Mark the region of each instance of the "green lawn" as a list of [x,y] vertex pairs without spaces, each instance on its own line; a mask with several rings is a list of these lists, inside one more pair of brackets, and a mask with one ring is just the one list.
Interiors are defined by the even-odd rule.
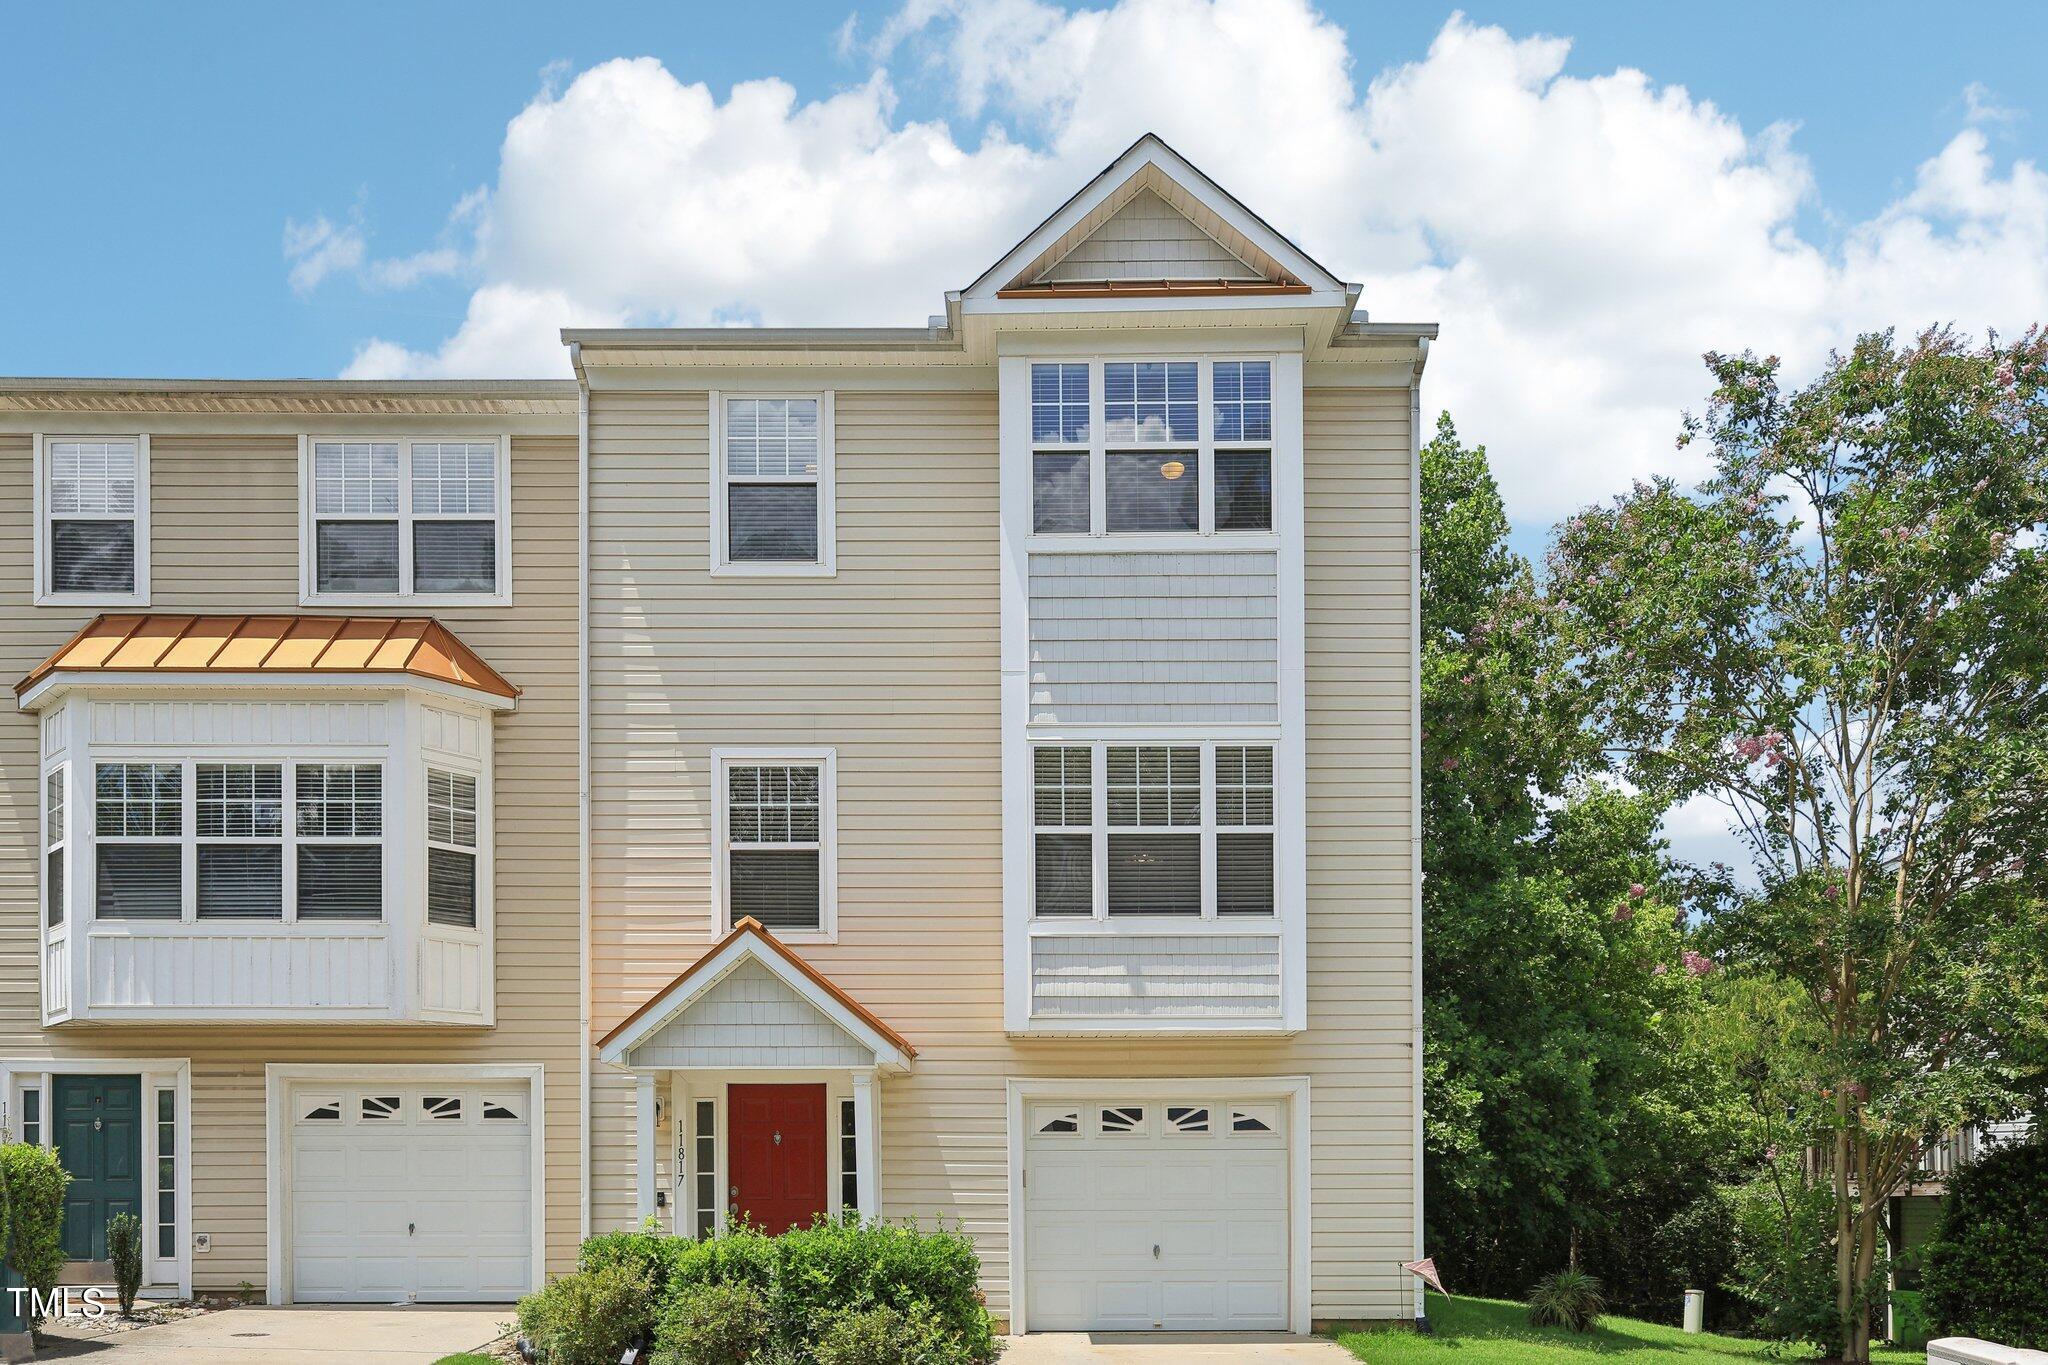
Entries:
[[[1775,1354],[1769,1343],[1706,1334],[1686,1336],[1679,1328],[1608,1316],[1598,1332],[1582,1335],[1563,1330],[1530,1328],[1522,1304],[1471,1298],[1446,1298],[1430,1295],[1427,1309],[1434,1332],[1428,1337],[1405,1331],[1373,1330],[1339,1332],[1337,1340],[1368,1365],[1573,1365],[1595,1355],[1614,1365],[1733,1365],[1737,1362],[1776,1362],[1798,1358],[1797,1353]],[[1879,1347],[1873,1351],[1873,1365],[1923,1365],[1924,1353]]]

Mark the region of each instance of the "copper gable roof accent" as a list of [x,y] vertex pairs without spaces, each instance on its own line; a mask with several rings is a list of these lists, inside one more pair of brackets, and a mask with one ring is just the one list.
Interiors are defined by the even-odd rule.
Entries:
[[597,1044],[601,1049],[626,1032],[680,989],[685,988],[700,971],[743,936],[750,936],[911,1058],[915,1058],[918,1050],[899,1033],[812,966],[778,939],[754,918],[742,917],[730,932],[670,983],[653,993],[646,1002],[611,1029]]
[[211,616],[189,615],[101,615],[15,685],[17,698],[53,675],[176,673],[180,674],[365,676],[400,675],[458,686],[511,702],[519,691],[434,618],[399,618],[283,615]]

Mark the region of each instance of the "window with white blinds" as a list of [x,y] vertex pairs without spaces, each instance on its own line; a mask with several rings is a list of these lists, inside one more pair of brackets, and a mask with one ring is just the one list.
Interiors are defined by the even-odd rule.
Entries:
[[1273,745],[1091,742],[1032,746],[1034,856],[1032,902],[1037,917],[1271,917],[1276,913],[1276,793]]
[[67,857],[66,798],[67,767],[59,765],[45,774],[44,782],[44,900],[46,924],[53,928],[64,923],[66,910],[66,890],[65,877]]
[[430,768],[427,774],[428,885],[427,906],[429,923],[471,929],[477,928],[477,854],[478,832],[477,777]]
[[1274,361],[1267,359],[1167,359],[1150,360],[1046,361],[1030,365],[1031,532],[1035,535],[1211,535],[1273,531]]
[[832,756],[808,750],[801,753],[734,753],[717,755],[722,841],[722,891],[728,925],[750,917],[776,933],[829,934],[833,928],[834,809]]
[[833,514],[833,396],[829,393],[800,395],[713,394],[715,443],[713,458],[713,571],[739,573],[830,573],[835,561]]
[[378,763],[298,763],[273,759],[248,761],[98,762],[93,770],[93,915],[101,920],[381,920],[383,912],[383,769]]
[[509,595],[505,562],[509,511],[506,442],[498,439],[312,439],[307,444],[305,515],[306,598],[331,602],[506,599]]
[[131,606],[146,598],[148,525],[147,444],[145,437],[50,438],[41,441],[41,465],[38,599]]

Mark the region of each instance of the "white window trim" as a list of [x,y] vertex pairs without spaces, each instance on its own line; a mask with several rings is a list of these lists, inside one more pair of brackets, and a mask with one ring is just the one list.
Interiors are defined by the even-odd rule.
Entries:
[[829,747],[724,747],[712,750],[712,777],[716,813],[711,878],[713,898],[721,936],[732,929],[729,876],[728,768],[764,764],[817,765],[820,770],[820,820],[819,863],[820,891],[819,926],[816,930],[770,929],[776,939],[789,943],[829,943],[837,941],[836,902],[837,845],[836,828],[836,749]]
[[[346,936],[384,933],[402,899],[403,852],[391,830],[393,766],[384,750],[324,753],[317,757],[233,750],[199,755],[141,751],[125,748],[94,749],[86,758],[89,837],[81,843],[69,839],[75,814],[67,809],[67,844],[88,866],[68,876],[73,887],[84,881],[90,933],[144,935],[190,929],[202,933],[262,934],[301,930]],[[107,836],[109,843],[179,846],[181,915],[176,919],[100,918],[96,904],[97,770],[102,765],[176,764],[181,770],[181,833],[179,837]],[[204,843],[273,843],[282,848],[282,914],[280,918],[200,918],[197,913],[197,849]],[[296,850],[303,845],[361,845],[375,842],[381,849],[381,912],[378,918],[299,921],[296,893]],[[281,766],[283,825],[279,839],[200,838],[197,833],[196,766],[215,764]],[[374,841],[365,836],[300,836],[296,831],[297,772],[304,766],[372,766],[381,769],[380,833]],[[422,920],[424,924],[424,869],[422,865]],[[66,922],[72,921],[74,909],[67,903]]]
[[[1273,549],[1281,544],[1280,465],[1284,457],[1300,462],[1299,441],[1286,451],[1279,388],[1287,371],[1281,353],[1220,351],[1195,353],[1120,353],[1086,357],[1089,373],[1089,440],[1085,444],[1031,440],[1030,365],[1074,363],[1079,357],[1037,354],[1020,357],[1024,365],[1025,506],[1022,521],[1028,550],[1036,552],[1093,551],[1107,553],[1168,552],[1195,549]],[[1106,436],[1104,366],[1108,364],[1191,362],[1197,365],[1198,437],[1193,444],[1198,466],[1198,527],[1197,531],[1114,532],[1107,529],[1106,468],[1112,448]],[[1213,373],[1216,362],[1265,361],[1271,365],[1274,390],[1272,440],[1218,442],[1214,436]],[[1034,530],[1032,459],[1039,452],[1084,453],[1088,456],[1091,507],[1089,532],[1040,533]],[[1272,468],[1273,526],[1268,530],[1218,530],[1215,525],[1215,467],[1218,450],[1226,453],[1244,450],[1267,451]],[[1165,452],[1189,448],[1189,443],[1168,441],[1117,442],[1114,452]]]
[[266,1238],[267,1244],[265,1303],[275,1306],[292,1302],[293,1286],[288,1277],[290,1258],[286,1253],[289,1231],[291,1130],[294,1118],[295,1093],[301,1085],[314,1085],[324,1090],[356,1082],[408,1086],[435,1081],[474,1085],[495,1082],[523,1082],[528,1086],[529,1126],[530,1271],[533,1290],[544,1285],[548,1216],[545,1181],[546,1128],[545,1067],[538,1063],[458,1065],[394,1064],[267,1063],[265,1067],[265,1103],[267,1198]]
[[[146,607],[150,605],[150,438],[148,433],[104,433],[93,435],[58,433],[34,433],[32,437],[32,492],[34,539],[32,556],[36,606],[97,607]],[[125,594],[58,592],[48,586],[53,568],[49,542],[50,520],[47,491],[49,445],[54,442],[132,440],[137,444],[136,495],[134,514],[134,592]],[[96,517],[101,520],[117,519],[112,517]]]
[[[20,1097],[23,1088],[41,1089],[41,1146],[54,1151],[53,1079],[59,1075],[132,1075],[140,1077],[144,1115],[142,1139],[142,1214],[144,1290],[174,1289],[178,1297],[191,1297],[192,1195],[194,1138],[191,1111],[191,1070],[189,1058],[62,1058],[0,1059],[0,1095],[5,1097],[5,1129],[10,1137],[19,1131]],[[171,1259],[157,1256],[157,1219],[155,1091],[174,1089],[177,1134],[180,1141],[174,1201],[178,1251]]]
[[1224,1103],[1244,1099],[1270,1100],[1284,1106],[1287,1113],[1289,1212],[1289,1331],[1306,1335],[1311,1329],[1312,1246],[1310,1236],[1311,1080],[1306,1076],[1269,1076],[1253,1078],[1109,1079],[1010,1078],[1006,1082],[1008,1206],[1011,1211],[1011,1331],[1019,1336],[1029,1331],[1028,1238],[1024,1173],[1027,1105],[1035,1101],[1114,1101],[1122,1099],[1159,1103],[1191,1094],[1226,1096]]
[[[1169,933],[1190,926],[1214,927],[1222,932],[1254,933],[1274,929],[1289,913],[1301,914],[1279,867],[1280,825],[1286,817],[1280,767],[1282,756],[1278,738],[1195,738],[1179,734],[1138,737],[1053,739],[1035,736],[1030,741],[1033,801],[1030,808],[1033,855],[1027,867],[1026,911],[1034,931],[1049,934],[1070,931]],[[1036,836],[1040,832],[1082,833],[1080,826],[1040,826],[1036,820],[1035,753],[1039,748],[1089,748],[1090,781],[1092,908],[1091,915],[1038,915],[1036,907]],[[1199,836],[1202,903],[1199,914],[1110,914],[1108,903],[1108,841],[1112,834],[1175,834]],[[1197,747],[1200,770],[1200,820],[1193,826],[1114,826],[1109,823],[1107,753],[1111,747]],[[1218,834],[1237,833],[1272,833],[1275,843],[1274,914],[1220,914],[1218,910]],[[1274,822],[1269,825],[1223,825],[1217,818],[1216,748],[1259,747],[1274,750]]]
[[[770,390],[725,391],[709,390],[709,568],[713,576],[804,577],[836,578],[836,480],[835,395],[833,390],[774,391]],[[811,563],[731,561],[727,536],[727,480],[724,440],[726,404],[732,400],[814,398],[819,404],[819,468],[817,476],[818,559]],[[794,483],[809,481],[789,478]]]
[[[300,535],[299,556],[299,597],[301,605],[423,608],[511,606],[513,598],[511,434],[490,435],[361,433],[350,434],[308,433],[299,436]],[[497,587],[492,593],[415,593],[407,590],[413,579],[412,444],[491,443],[496,447],[495,508]],[[396,442],[400,448],[399,511],[392,515],[351,514],[345,519],[381,521],[395,519],[399,525],[399,592],[394,594],[354,593],[323,593],[318,590],[316,524],[312,461],[315,442]],[[479,514],[443,517],[432,513],[426,520],[484,520]]]

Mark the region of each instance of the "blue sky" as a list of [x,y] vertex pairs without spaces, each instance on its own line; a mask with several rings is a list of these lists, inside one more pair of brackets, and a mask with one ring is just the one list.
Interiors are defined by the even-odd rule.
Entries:
[[[380,243],[429,246],[454,200],[492,179],[506,122],[546,81],[617,56],[653,55],[681,80],[704,80],[717,92],[742,79],[779,75],[810,99],[863,80],[869,63],[838,52],[846,4],[712,5],[463,3],[290,6],[188,2],[173,6],[8,3],[0,14],[0,135],[14,210],[0,216],[0,373],[191,376],[334,375],[369,334],[426,347],[460,323],[469,289],[455,277],[410,292],[326,291],[303,297],[289,288],[279,243],[286,220],[360,213]],[[2048,7],[1583,4],[1476,3],[1459,7],[1475,22],[1574,39],[1567,71],[1588,74],[1631,65],[1713,101],[1752,127],[1791,119],[1820,189],[1800,218],[1815,239],[1877,210],[1965,120],[1963,89],[1974,82],[2021,113],[1996,129],[2002,153],[2039,159],[2048,130],[2025,110],[2048,45]],[[1409,3],[1327,5],[1324,12],[1348,29],[1360,84],[1381,67],[1420,58],[1454,6]],[[964,144],[987,122],[954,108],[944,84],[909,63],[898,82],[902,118],[947,118]],[[871,7],[860,19],[872,31],[888,11]]]

